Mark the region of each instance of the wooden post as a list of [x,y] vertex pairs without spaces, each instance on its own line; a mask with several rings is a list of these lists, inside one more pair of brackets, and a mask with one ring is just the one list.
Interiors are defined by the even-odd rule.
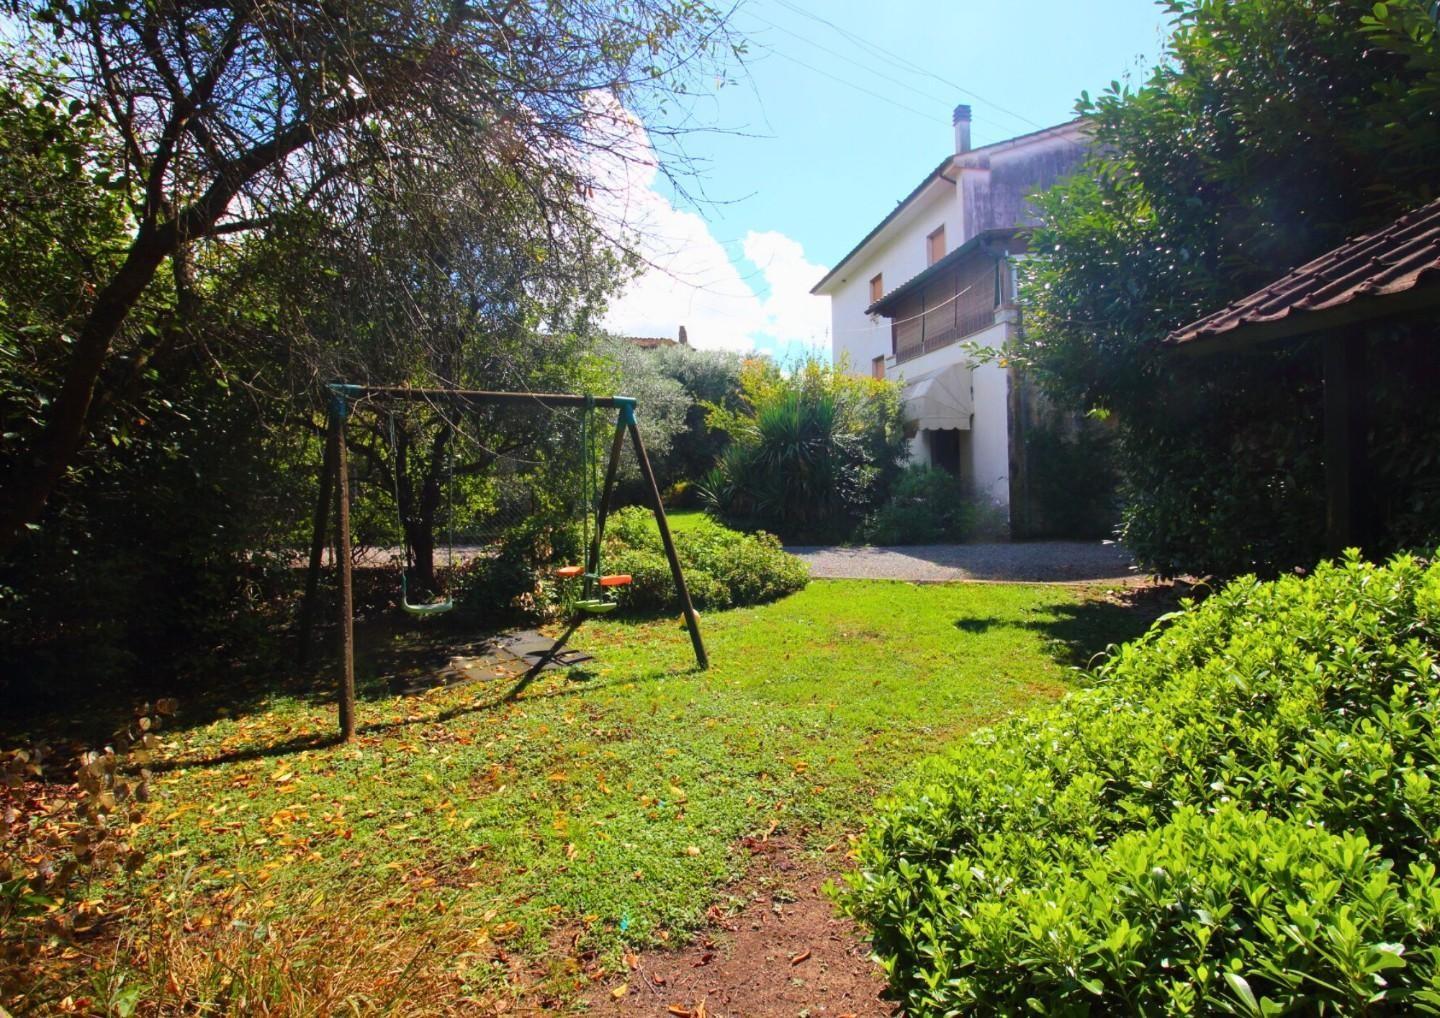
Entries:
[[307,665],[313,624],[318,597],[319,580],[325,544],[329,509],[333,494],[332,486],[334,478],[336,445],[327,429],[327,434],[319,483],[319,491],[314,514],[314,527],[309,557],[305,590],[302,603],[299,630],[298,664],[302,669]]
[[1365,337],[1361,331],[1328,333],[1323,340],[1325,470],[1327,499],[1326,550],[1329,555],[1338,555],[1350,546],[1364,548],[1367,542],[1366,417],[1365,410],[1367,381],[1365,365]]
[[632,412],[622,409],[622,421],[626,423],[634,445],[637,461],[650,493],[655,517],[690,636],[697,662],[702,669],[708,669],[708,656],[704,646],[699,627],[698,618],[692,604],[668,525],[659,489]]
[[350,743],[355,737],[355,672],[353,618],[353,600],[350,519],[350,503],[347,450],[344,435],[344,425],[347,409],[343,397],[337,397],[336,405],[332,408],[330,418],[330,441],[334,445],[338,502],[337,522],[339,553],[341,649],[343,670],[339,695],[339,719],[341,738]]

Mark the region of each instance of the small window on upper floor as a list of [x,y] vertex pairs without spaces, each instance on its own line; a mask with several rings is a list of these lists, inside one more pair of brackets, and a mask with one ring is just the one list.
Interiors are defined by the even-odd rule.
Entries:
[[869,280],[869,291],[870,303],[873,304],[881,299],[884,294],[882,274],[878,274]]
[[885,379],[885,358],[883,354],[872,359],[872,377],[881,380]]
[[946,251],[945,238],[945,229],[943,225],[927,236],[926,240],[927,250],[927,264],[933,264],[945,255]]

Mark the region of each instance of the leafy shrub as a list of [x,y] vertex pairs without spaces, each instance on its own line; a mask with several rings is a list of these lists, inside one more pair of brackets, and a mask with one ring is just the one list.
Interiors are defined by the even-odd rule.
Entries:
[[[700,609],[717,609],[767,602],[802,589],[809,579],[806,564],[785,552],[775,537],[767,533],[743,534],[707,520],[690,530],[673,536],[693,605]],[[651,611],[675,606],[675,591],[668,564],[651,511],[640,507],[629,507],[616,512],[607,523],[603,566],[606,572],[631,574],[632,585],[617,590],[622,606]]]
[[707,405],[709,426],[729,437],[729,444],[702,483],[703,506],[728,523],[748,529],[767,529],[789,540],[823,542],[846,539],[891,486],[906,455],[899,386],[892,382],[851,376],[841,367],[808,360],[787,373],[768,359],[747,360],[741,374],[742,410]]
[[911,466],[901,474],[885,504],[867,522],[863,535],[870,542],[883,545],[922,544],[965,540],[973,535],[977,520],[977,509],[972,499],[965,491],[959,479],[943,470],[930,467]]
[[559,608],[558,592],[550,581],[555,563],[579,562],[583,559],[581,530],[572,523],[557,524],[552,520],[537,518],[511,528],[505,532],[490,554],[479,556],[457,570],[450,582],[459,592],[457,599],[463,606],[489,619],[553,615]]
[[[1076,112],[1089,123],[1091,159],[1034,201],[1040,223],[1023,266],[1026,325],[1011,356],[1065,408],[1109,410],[1115,421],[1124,543],[1144,567],[1165,573],[1272,574],[1319,559],[1325,518],[1323,391],[1319,358],[1312,343],[1185,361],[1160,342],[1168,333],[1237,299],[1341,243],[1434,199],[1440,132],[1434,117],[1440,69],[1434,0],[1230,0],[1174,0],[1166,50],[1144,82],[1114,83],[1100,95],[1082,94]],[[1374,456],[1367,481],[1379,548],[1434,547],[1440,515],[1440,461],[1431,454],[1440,405],[1433,322],[1397,320],[1368,326],[1370,433],[1394,452]]]
[[1098,686],[1073,694],[1055,708],[976,734],[955,752],[929,764],[886,805],[863,840],[843,905],[870,926],[891,980],[911,1014],[1389,1013],[1440,1009],[1440,889],[1434,877],[1440,814],[1440,568],[1402,555],[1381,568],[1353,558],[1268,584],[1245,578],[1112,655],[1097,673]]
[[1099,538],[1113,536],[1118,524],[1116,481],[1110,435],[1097,424],[1087,422],[1070,434],[1052,424],[1027,429],[1024,440],[1030,510],[1024,536],[1031,537]]
[[700,489],[693,481],[682,479],[668,486],[661,497],[668,510],[698,508],[700,501]]

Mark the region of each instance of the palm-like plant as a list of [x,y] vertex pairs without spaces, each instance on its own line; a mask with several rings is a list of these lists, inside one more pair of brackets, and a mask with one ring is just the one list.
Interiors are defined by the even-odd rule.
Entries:
[[710,510],[737,524],[768,529],[788,539],[832,540],[847,537],[877,494],[877,483],[893,475],[903,451],[897,400],[884,383],[847,376],[842,370],[810,362],[785,375],[771,365],[754,370],[742,380],[750,408],[749,414],[729,415],[722,422],[732,441],[719,463],[702,484],[702,496]]

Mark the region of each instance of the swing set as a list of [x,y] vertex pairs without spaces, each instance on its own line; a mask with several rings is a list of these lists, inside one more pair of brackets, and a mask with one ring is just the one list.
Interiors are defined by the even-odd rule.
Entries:
[[[603,573],[601,566],[603,535],[625,439],[629,436],[651,505],[699,668],[708,668],[708,658],[655,479],[636,420],[634,397],[357,385],[337,382],[328,385],[327,440],[321,474],[300,624],[300,663],[305,665],[319,594],[319,580],[332,500],[336,509],[336,567],[339,574],[342,672],[339,694],[339,718],[342,739],[352,741],[355,735],[355,666],[349,474],[345,429],[347,420],[360,404],[383,407],[413,402],[460,407],[476,406],[574,408],[581,410],[581,448],[587,459],[583,485],[585,565],[564,565],[553,572],[558,580],[581,583],[572,614],[561,634],[507,694],[516,697],[552,662],[588,617],[610,613],[618,606],[610,592],[631,582],[630,575]],[[594,419],[597,409],[617,412],[603,484],[595,498],[596,427]],[[442,615],[455,608],[451,595],[429,602],[411,602],[407,577],[411,565],[407,541],[401,580],[401,608],[419,618]],[[453,566],[455,501],[452,447],[447,468],[450,501],[448,555]],[[396,446],[393,416],[389,422],[392,451]],[[396,502],[400,502],[397,470]],[[593,528],[589,516],[594,505]]]

